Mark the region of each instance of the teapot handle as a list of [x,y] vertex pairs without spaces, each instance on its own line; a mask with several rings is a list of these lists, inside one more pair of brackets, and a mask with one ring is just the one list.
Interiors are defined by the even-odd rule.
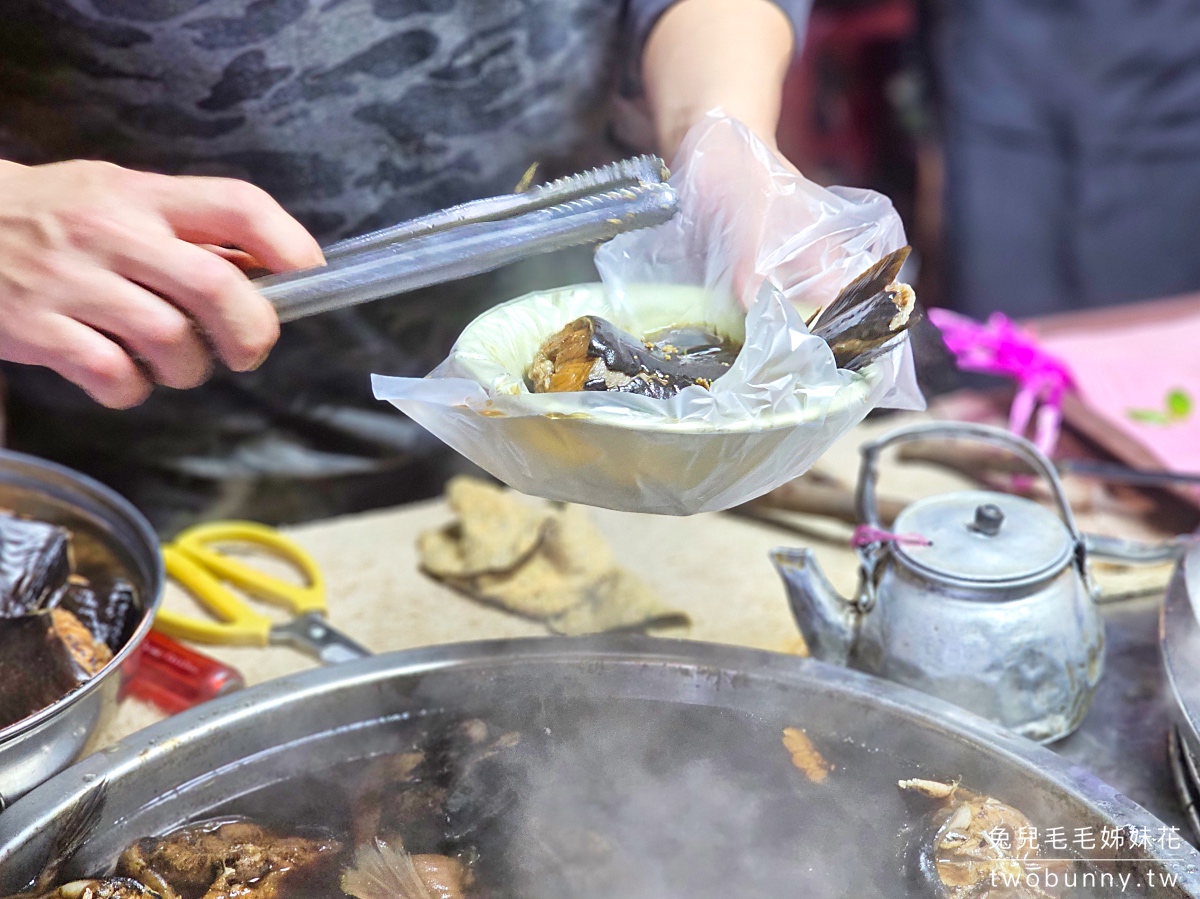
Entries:
[[1024,460],[1038,474],[1050,484],[1059,513],[1076,544],[1078,555],[1083,553],[1084,545],[1056,470],[1050,460],[1031,442],[1000,428],[981,424],[933,422],[898,429],[862,446],[861,451],[862,459],[856,494],[856,511],[860,523],[881,528],[875,496],[879,457],[883,450],[894,445],[925,439],[969,439],[1010,451]]

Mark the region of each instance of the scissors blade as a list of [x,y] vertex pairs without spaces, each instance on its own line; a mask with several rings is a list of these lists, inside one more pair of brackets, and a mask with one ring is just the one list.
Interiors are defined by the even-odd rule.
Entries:
[[284,644],[311,654],[325,664],[334,664],[364,658],[372,655],[370,650],[333,628],[316,612],[309,612],[287,623],[274,626],[271,630],[270,636],[272,644]]

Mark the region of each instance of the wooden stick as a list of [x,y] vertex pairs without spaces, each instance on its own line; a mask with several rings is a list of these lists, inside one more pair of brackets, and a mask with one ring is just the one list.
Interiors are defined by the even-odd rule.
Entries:
[[1004,474],[1031,474],[1032,470],[1021,458],[1010,453],[988,447],[939,440],[935,441],[914,441],[899,448],[897,456],[900,461],[931,464],[957,472],[973,480],[986,482],[989,475]]
[[[806,475],[792,481],[747,504],[749,508],[766,508],[825,516],[850,524],[858,524],[854,493],[840,484],[816,483]],[[907,503],[898,500],[879,496],[877,502],[880,519],[886,525],[890,525]]]

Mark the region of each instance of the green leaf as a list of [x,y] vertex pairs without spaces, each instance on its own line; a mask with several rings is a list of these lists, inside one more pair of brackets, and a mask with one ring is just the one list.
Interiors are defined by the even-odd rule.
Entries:
[[1187,418],[1191,413],[1193,406],[1192,400],[1188,393],[1181,389],[1176,388],[1172,390],[1167,394],[1166,403],[1167,411],[1171,418],[1176,419],[1180,419]]
[[1164,425],[1169,423],[1168,417],[1162,412],[1157,410],[1143,409],[1132,409],[1127,412],[1127,416],[1131,419],[1138,422],[1147,424]]

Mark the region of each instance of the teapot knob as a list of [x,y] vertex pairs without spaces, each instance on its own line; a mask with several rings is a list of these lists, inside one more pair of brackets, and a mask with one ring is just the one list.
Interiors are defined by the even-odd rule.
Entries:
[[996,505],[991,503],[978,506],[976,510],[972,529],[985,536],[995,536],[999,531],[1004,519],[1003,511]]

